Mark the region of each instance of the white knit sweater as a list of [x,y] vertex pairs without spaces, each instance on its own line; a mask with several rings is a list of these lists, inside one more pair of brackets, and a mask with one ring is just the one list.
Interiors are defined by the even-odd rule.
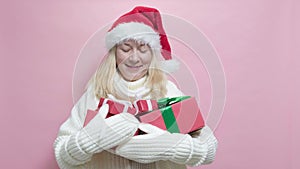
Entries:
[[[55,156],[58,164],[61,169],[130,169],[186,169],[185,164],[177,164],[170,161],[159,161],[147,164],[138,163],[136,162],[117,155],[105,150],[99,153],[95,154],[87,154],[81,150],[80,145],[75,141],[71,141],[76,135],[83,127],[83,125],[87,109],[96,109],[98,104],[99,100],[94,96],[92,87],[89,87],[73,108],[71,112],[71,116],[61,125],[57,138],[54,143]],[[215,155],[217,146],[217,142],[216,138],[212,135],[205,143],[205,149],[199,147],[195,144],[193,152],[195,155],[197,162],[192,165],[208,164],[214,160]],[[183,93],[178,89],[174,83],[168,81],[167,86],[167,97],[174,97],[183,95]],[[144,81],[144,79],[140,79],[139,81],[131,83],[131,85],[135,86]],[[201,134],[199,138],[203,135],[205,135],[207,130],[202,130]],[[139,91],[132,88],[130,92]],[[118,85],[120,88],[124,89],[124,86]],[[73,147],[70,149],[66,149],[66,147]],[[123,81],[119,82],[121,84],[126,82]],[[192,139],[198,139],[197,137]]]

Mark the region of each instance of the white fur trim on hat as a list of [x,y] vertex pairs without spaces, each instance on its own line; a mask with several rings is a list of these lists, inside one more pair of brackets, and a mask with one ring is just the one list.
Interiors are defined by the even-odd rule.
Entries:
[[163,71],[167,73],[171,73],[177,71],[180,67],[180,62],[174,59],[170,60],[164,60],[159,62],[159,68]]
[[133,22],[130,22],[126,23],[122,23],[117,26],[107,33],[105,39],[106,46],[108,50],[115,46],[115,45],[120,43],[126,40],[131,39],[144,42],[144,43],[149,44],[151,48],[160,49],[161,49],[160,38],[159,34],[155,31],[149,26],[143,23]]

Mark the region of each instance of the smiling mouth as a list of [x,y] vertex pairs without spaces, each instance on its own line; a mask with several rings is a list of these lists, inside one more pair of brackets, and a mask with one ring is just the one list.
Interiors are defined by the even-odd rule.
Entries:
[[125,64],[127,67],[135,69],[143,67],[143,65],[137,65],[139,66],[133,65],[129,65]]

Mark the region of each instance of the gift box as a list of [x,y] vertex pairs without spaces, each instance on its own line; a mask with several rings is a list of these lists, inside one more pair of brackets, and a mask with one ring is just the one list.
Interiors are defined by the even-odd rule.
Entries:
[[195,98],[188,96],[181,96],[183,97],[164,98],[157,101],[158,107],[159,109],[147,112],[140,113],[135,116],[143,123],[148,123],[158,127],[164,130],[167,130],[172,133],[181,133],[186,134],[197,130],[202,128],[205,124],[202,115],[195,99]]
[[[188,96],[180,96],[182,97],[165,98],[157,100],[138,100],[133,103],[132,106],[127,106],[121,103],[110,100],[101,97],[98,106],[97,110],[88,110],[86,116],[83,127],[85,126],[95,117],[98,112],[99,108],[104,104],[109,104],[109,110],[107,114],[103,114],[103,117],[106,118],[122,112],[127,112],[133,114],[138,118],[140,122],[147,123],[151,124],[160,128],[164,130],[167,130],[172,133],[184,133],[184,134],[200,129],[204,126],[204,121],[201,113],[196,102],[195,98]],[[143,134],[140,130],[137,134]]]
[[100,108],[103,104],[108,104],[109,106],[109,108],[108,113],[103,115],[105,119],[119,113],[124,112],[130,113],[134,115],[135,115],[141,112],[148,112],[153,110],[158,109],[158,105],[156,100],[138,100],[134,102],[131,106],[127,106],[124,104],[117,102],[104,98],[100,98],[98,106],[96,110],[92,110],[88,109],[87,112],[83,127],[84,126],[85,126],[95,117],[98,112]]

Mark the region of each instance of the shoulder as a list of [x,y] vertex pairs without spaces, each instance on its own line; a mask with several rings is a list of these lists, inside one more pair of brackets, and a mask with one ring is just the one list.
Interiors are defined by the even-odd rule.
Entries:
[[84,110],[87,109],[93,109],[97,108],[97,104],[99,101],[99,100],[96,96],[94,91],[94,87],[93,85],[89,85],[85,90],[82,95],[76,103],[74,107],[77,108]]
[[88,107],[93,109],[97,108],[99,100],[96,96],[94,88],[94,85],[89,85],[86,90],[85,92],[87,95],[87,97]]
[[171,81],[169,80],[168,79],[166,87],[167,89],[167,93],[166,97],[175,97],[184,95],[182,91],[178,89],[177,85]]

